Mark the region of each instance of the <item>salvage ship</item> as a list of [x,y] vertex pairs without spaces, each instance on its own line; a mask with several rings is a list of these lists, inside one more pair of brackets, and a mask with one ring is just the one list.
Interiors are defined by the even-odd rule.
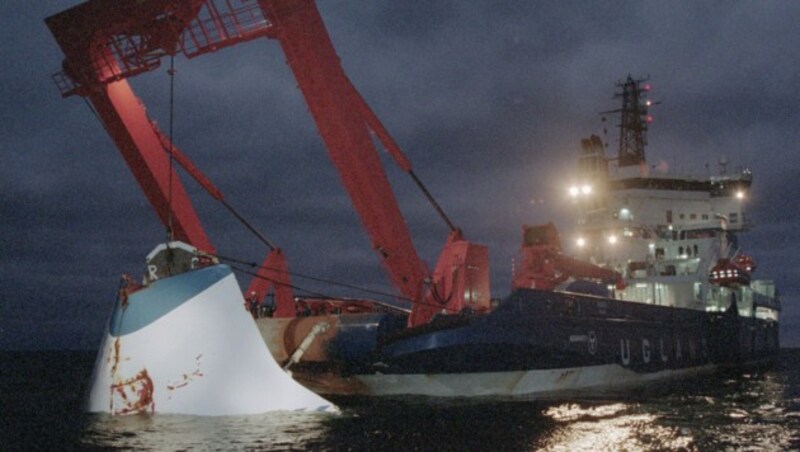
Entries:
[[483,312],[467,309],[456,315],[434,316],[428,324],[408,330],[382,316],[351,320],[327,346],[338,373],[350,386],[329,385],[335,379],[317,380],[310,364],[307,385],[322,393],[349,391],[366,394],[394,395],[534,397],[619,388],[634,384],[710,372],[722,366],[764,363],[774,358],[779,348],[778,325],[780,306],[773,281],[753,279],[756,263],[739,245],[738,235],[751,228],[744,210],[753,177],[749,170],[715,176],[677,176],[648,165],[645,157],[646,129],[653,117],[648,114],[650,85],[630,78],[618,85],[622,107],[609,113],[620,113],[619,155],[609,159],[603,142],[596,134],[581,142],[576,183],[568,192],[580,217],[573,242],[574,256],[566,256],[554,225],[523,226],[523,241],[510,295]]
[[[148,256],[144,280],[124,277],[110,317],[93,374],[88,409],[119,414],[151,412],[221,415],[288,409],[335,410],[330,403],[294,384],[296,380],[319,394],[533,397],[604,389],[713,371],[718,367],[767,360],[777,353],[779,304],[772,282],[752,279],[755,261],[739,249],[737,236],[750,227],[743,210],[751,182],[750,173],[692,178],[650,172],[643,152],[648,117],[645,85],[631,79],[621,84],[620,152],[611,159],[597,136],[584,140],[579,160],[579,183],[570,192],[580,217],[573,256],[566,254],[554,225],[525,226],[510,294],[501,300],[490,295],[488,247],[469,241],[413,170],[411,162],[345,74],[314,0],[265,0],[253,1],[189,0],[108,1],[90,0],[45,19],[64,54],[62,70],[52,76],[63,97],[82,96],[115,144],[167,232],[168,239]],[[388,303],[369,299],[299,296],[291,279],[310,277],[290,269],[285,252],[243,216],[167,133],[160,131],[127,79],[156,70],[167,57],[170,91],[174,83],[174,56],[193,58],[256,40],[277,40],[327,151],[378,258],[396,292]],[[377,151],[380,145],[410,179],[447,228],[446,240],[432,272],[419,256]],[[179,167],[248,229],[267,250],[261,265],[217,251],[202,223],[178,172]],[[243,291],[233,272],[251,280]],[[331,282],[329,278],[311,277],[316,282]]]

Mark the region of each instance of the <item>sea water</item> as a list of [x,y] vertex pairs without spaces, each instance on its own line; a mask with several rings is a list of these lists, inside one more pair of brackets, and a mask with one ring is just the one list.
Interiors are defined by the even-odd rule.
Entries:
[[514,450],[800,450],[800,349],[784,350],[772,368],[729,370],[715,375],[650,386],[635,391],[580,399],[514,402],[407,398],[383,400],[368,398],[348,398],[336,400],[342,409],[341,414],[297,413],[274,413],[251,416],[215,417],[168,415],[115,417],[83,413],[82,404],[94,358],[94,352],[0,352],[0,450],[439,450],[490,451]]

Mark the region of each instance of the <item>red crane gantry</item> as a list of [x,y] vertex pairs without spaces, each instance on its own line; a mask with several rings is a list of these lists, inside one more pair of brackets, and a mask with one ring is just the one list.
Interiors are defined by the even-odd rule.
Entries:
[[[165,227],[171,225],[174,237],[212,254],[214,249],[179,178],[170,164],[170,156],[216,199],[222,201],[223,195],[151,121],[126,79],[158,68],[163,57],[180,53],[190,58],[264,36],[279,41],[334,165],[391,280],[403,297],[414,301],[409,326],[427,323],[437,312],[454,313],[466,308],[476,311],[489,311],[488,249],[466,241],[445,216],[451,231],[432,275],[417,254],[370,135],[374,134],[398,165],[418,183],[411,164],[344,73],[314,0],[90,0],[46,19],[47,24],[64,53],[63,71],[53,76],[63,96],[78,95],[88,98]],[[278,305],[277,315],[294,315],[285,258],[277,247],[268,254],[258,275],[247,290],[262,299],[273,285]]]

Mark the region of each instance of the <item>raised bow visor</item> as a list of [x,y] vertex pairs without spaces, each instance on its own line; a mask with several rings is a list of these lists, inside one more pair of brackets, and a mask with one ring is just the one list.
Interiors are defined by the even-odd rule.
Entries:
[[[106,412],[115,415],[150,413],[166,413],[215,416],[253,414],[281,410],[336,411],[336,406],[297,383],[275,361],[261,337],[251,315],[246,311],[243,296],[230,267],[212,262],[204,267],[186,251],[194,248],[182,243],[173,242],[165,246],[161,244],[148,258],[147,285],[139,288],[122,288],[113,309],[93,372],[87,408],[91,412]],[[157,268],[160,253],[174,253],[162,262],[186,270],[175,275]],[[188,258],[188,264],[175,266],[176,262]]]

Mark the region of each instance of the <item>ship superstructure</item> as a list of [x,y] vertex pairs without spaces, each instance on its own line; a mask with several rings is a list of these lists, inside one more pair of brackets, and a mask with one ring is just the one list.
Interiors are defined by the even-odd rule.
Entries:
[[752,227],[744,209],[750,197],[752,174],[747,168],[727,174],[727,159],[722,158],[720,175],[683,176],[670,173],[665,164],[649,166],[645,157],[647,127],[653,120],[647,109],[654,103],[645,99],[650,87],[646,82],[629,78],[619,85],[622,108],[606,113],[621,113],[618,155],[612,159],[606,155],[606,146],[598,135],[582,140],[576,184],[568,191],[579,213],[578,225],[573,244],[578,257],[617,271],[624,275],[626,287],[614,290],[614,298],[642,303],[714,312],[727,310],[735,302],[740,316],[765,320],[764,328],[772,331],[765,339],[777,347],[777,324],[780,308],[773,281],[752,279],[756,262],[742,250],[737,236]]

